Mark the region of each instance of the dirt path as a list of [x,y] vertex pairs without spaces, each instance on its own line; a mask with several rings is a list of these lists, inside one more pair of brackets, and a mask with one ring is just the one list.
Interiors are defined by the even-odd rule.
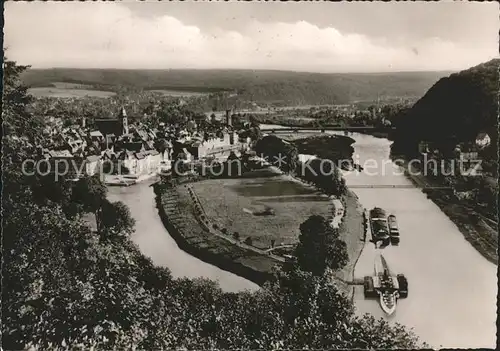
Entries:
[[[349,261],[343,269],[335,273],[335,276],[345,282],[350,282],[354,281],[354,270],[357,262],[361,254],[365,244],[364,239],[363,214],[363,209],[356,196],[353,192],[349,191],[343,198],[345,207],[346,207],[345,215],[340,226],[339,236],[347,244],[347,252],[349,257]],[[345,283],[343,284],[339,284],[343,291],[352,299],[354,295],[354,288],[349,284]]]

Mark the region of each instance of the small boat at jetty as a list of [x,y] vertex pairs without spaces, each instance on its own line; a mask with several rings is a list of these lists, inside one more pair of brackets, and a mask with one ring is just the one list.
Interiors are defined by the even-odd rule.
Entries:
[[396,216],[392,215],[389,215],[387,219],[388,221],[389,232],[391,244],[395,245],[399,244],[400,240],[400,235],[398,225],[396,220]]

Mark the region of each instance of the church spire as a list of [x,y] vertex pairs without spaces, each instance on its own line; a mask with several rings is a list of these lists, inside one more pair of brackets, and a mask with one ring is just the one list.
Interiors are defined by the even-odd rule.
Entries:
[[128,120],[125,108],[122,106],[119,117],[121,119],[122,129],[122,135],[128,134],[129,133],[128,124]]
[[120,115],[121,118],[126,117],[127,117],[127,114],[125,109],[123,105],[121,108]]

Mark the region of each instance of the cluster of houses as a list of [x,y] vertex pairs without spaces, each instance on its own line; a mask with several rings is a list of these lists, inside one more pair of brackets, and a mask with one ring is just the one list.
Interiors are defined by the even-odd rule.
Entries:
[[[421,141],[419,144],[419,153],[424,166],[428,168],[433,166],[432,160],[440,161],[446,169],[443,171],[459,171],[458,167],[466,168],[480,160],[480,151],[491,144],[491,138],[485,133],[480,133],[474,142],[463,142],[456,145],[453,152],[453,157],[444,157],[437,147],[433,143],[426,141]],[[461,172],[460,175],[467,176],[474,176],[479,175],[482,170],[479,164],[479,166],[467,173]],[[445,167],[453,167],[453,169],[448,169]],[[431,171],[431,169],[426,169],[427,171]]]
[[129,126],[126,111],[122,108],[117,118],[87,120],[83,117],[80,124],[64,128],[58,123],[49,123],[44,131],[46,143],[38,147],[38,153],[40,158],[49,160],[55,172],[59,168],[56,164],[66,168],[68,164],[71,165],[67,171],[69,176],[94,175],[102,169],[103,164],[107,163],[109,168],[115,165],[123,165],[123,171],[132,175],[138,175],[142,173],[150,173],[157,169],[160,163],[169,157],[170,150],[166,148],[160,152],[155,146],[155,142],[158,136],[156,131],[143,124],[134,124]]
[[197,121],[190,120],[183,127],[161,124],[153,128],[140,122],[129,124],[126,112],[123,107],[117,117],[113,118],[87,120],[82,118],[80,124],[64,128],[60,120],[52,120],[45,129],[44,133],[46,142],[38,147],[38,158],[49,161],[52,171],[58,171],[61,175],[64,170],[57,168],[71,165],[65,174],[75,178],[87,175],[94,175],[100,171],[109,174],[126,174],[129,178],[157,172],[163,167],[169,168],[172,161],[182,152],[187,160],[198,160],[221,155],[228,155],[232,151],[240,150],[250,141],[246,140],[239,140],[238,135],[228,123],[215,125],[205,124],[203,128],[199,128]]
[[169,126],[167,129],[169,134],[168,139],[173,140],[174,153],[173,158],[175,159],[179,153],[183,153],[187,160],[204,160],[222,158],[228,157],[231,153],[240,154],[249,148],[250,142],[250,138],[240,138],[238,132],[233,128],[231,118],[231,111],[227,109],[224,120],[220,121],[212,119],[211,123],[200,123],[200,121],[188,121],[185,128],[180,130],[174,126]]
[[427,175],[436,175],[442,177],[443,181],[452,187],[454,192],[455,196],[461,199],[470,199],[474,197],[474,189],[467,189],[461,180],[471,177],[477,177],[483,175],[483,169],[481,165],[481,160],[480,151],[490,145],[491,140],[487,133],[480,133],[474,141],[470,142],[465,142],[457,144],[453,152],[453,157],[444,157],[438,149],[432,143],[425,141],[419,142],[419,152],[421,160],[422,170]]

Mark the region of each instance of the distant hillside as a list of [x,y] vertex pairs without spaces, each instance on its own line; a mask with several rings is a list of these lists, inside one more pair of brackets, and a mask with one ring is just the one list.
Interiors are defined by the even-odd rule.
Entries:
[[101,88],[105,86],[132,86],[147,89],[165,89],[207,92],[226,90],[237,91],[241,99],[259,102],[271,102],[295,105],[306,104],[338,104],[356,101],[375,100],[379,98],[410,97],[420,97],[440,78],[450,73],[442,72],[419,72],[364,74],[328,74],[256,70],[122,70],[100,69],[30,69],[22,76],[25,83],[34,87],[49,86],[54,82],[62,82],[93,85]]
[[[396,124],[397,130],[397,136],[394,146],[395,151],[410,154],[415,151],[419,140],[426,140],[440,144],[445,148],[453,147],[456,142],[474,140],[479,132],[485,132],[489,134],[495,146],[498,138],[497,125],[500,59],[495,59],[441,79],[416,103],[406,116],[401,116]],[[496,148],[490,155],[496,158]]]

